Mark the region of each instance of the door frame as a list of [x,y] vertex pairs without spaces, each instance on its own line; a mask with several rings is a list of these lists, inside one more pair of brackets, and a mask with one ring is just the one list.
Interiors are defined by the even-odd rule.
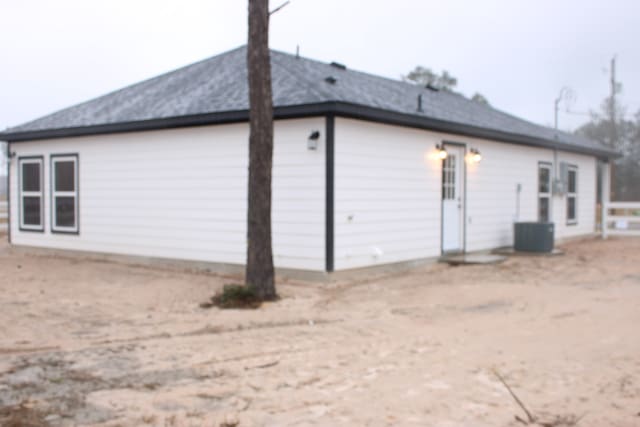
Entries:
[[[462,194],[461,196],[463,207],[461,215],[461,241],[462,245],[460,253],[466,253],[467,239],[467,171],[466,158],[468,153],[467,150],[467,143],[444,140],[442,142],[442,147],[453,146],[451,147],[462,148],[463,154],[463,158],[461,159],[462,167]],[[445,255],[447,253],[456,253],[454,252],[446,252],[443,250],[444,242],[444,202],[442,196],[442,169],[444,165],[444,160],[442,160],[440,164],[440,197],[441,239],[440,243],[441,255]]]

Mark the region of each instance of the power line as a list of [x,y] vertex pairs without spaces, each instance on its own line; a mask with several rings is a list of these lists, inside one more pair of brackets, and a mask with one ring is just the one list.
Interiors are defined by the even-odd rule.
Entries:
[[563,111],[564,113],[572,115],[591,116],[592,113],[589,112],[573,111],[566,109],[568,110]]

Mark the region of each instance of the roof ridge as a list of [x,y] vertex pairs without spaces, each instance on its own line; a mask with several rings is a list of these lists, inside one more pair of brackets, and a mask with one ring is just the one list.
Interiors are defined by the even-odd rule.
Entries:
[[[325,101],[330,101],[331,96],[329,92],[324,91],[317,86],[316,82],[306,78],[305,76],[299,75],[290,70],[283,64],[279,62],[279,58],[278,58],[272,54],[275,53],[282,55],[284,54],[281,52],[272,50],[270,55],[272,62],[277,62],[277,65],[283,69],[286,73],[294,77],[298,80],[301,80],[306,83],[309,90],[313,91],[315,95],[321,98],[324,98]],[[293,57],[297,60],[301,60],[310,61],[307,59],[301,57],[297,58]],[[285,53],[284,55],[289,55]]]
[[[407,88],[412,88],[423,91],[429,90],[426,87],[394,78],[375,74],[365,71],[352,68],[345,64],[345,70],[339,70],[357,74],[368,77],[378,79],[385,80],[391,83],[401,85]],[[298,59],[300,59],[325,66],[331,66],[331,63],[299,55],[300,56],[287,52],[270,48],[271,52],[276,52],[282,55]],[[436,93],[457,97],[470,101],[468,98],[461,94],[452,91],[438,90]]]
[[[596,150],[605,148],[600,143],[523,119],[489,105],[483,105],[455,92],[443,91],[433,92],[423,86],[350,68],[344,70],[333,68],[330,63],[270,48],[270,56],[273,66],[272,76],[274,107],[283,109],[307,106],[300,110],[311,111],[309,106],[325,103],[346,103],[374,109],[377,116],[380,111],[386,111],[391,116],[399,114],[419,120],[449,123],[455,130],[459,124],[471,128],[497,131],[505,134],[520,135],[531,140],[544,140],[553,145],[570,145]],[[38,139],[53,134],[60,136],[82,133],[78,129],[94,128],[95,132],[107,133],[120,124],[143,123],[148,126],[166,119],[173,123],[192,123],[189,118],[236,111],[248,111],[248,85],[246,79],[246,44],[152,77],[0,132],[0,138],[17,139],[33,135]],[[424,96],[423,112],[416,111],[416,99],[420,95]],[[331,76],[337,77],[341,84],[327,85],[325,79]]]
[[[345,71],[358,74],[375,79],[382,79],[394,84],[401,85],[408,89],[412,88],[418,91],[428,93],[432,96],[436,94],[461,100],[477,107],[501,114],[526,124],[534,126],[573,138],[578,138],[584,141],[588,140],[574,133],[564,131],[559,129],[555,129],[543,124],[534,122],[512,114],[494,106],[482,104],[475,101],[458,92],[440,89],[436,92],[430,91],[424,86],[409,82],[399,79],[395,79],[390,77],[378,75],[372,73],[347,67]],[[283,51],[274,49],[269,49],[272,51],[282,55],[315,63],[325,66],[330,66],[330,63]]]

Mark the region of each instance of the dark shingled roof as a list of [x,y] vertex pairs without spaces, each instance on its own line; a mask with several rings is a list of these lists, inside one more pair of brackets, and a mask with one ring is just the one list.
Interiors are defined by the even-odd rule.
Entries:
[[[594,141],[531,123],[453,93],[437,91],[411,84],[368,74],[272,50],[271,56],[274,105],[277,117],[330,112],[341,115],[382,121],[524,144],[561,148],[606,157],[616,156],[614,152]],[[7,130],[0,134],[0,140],[15,141],[77,135],[184,126],[247,119],[248,97],[246,62],[246,47],[244,46],[142,82]],[[422,95],[422,110],[418,111],[418,95]]]

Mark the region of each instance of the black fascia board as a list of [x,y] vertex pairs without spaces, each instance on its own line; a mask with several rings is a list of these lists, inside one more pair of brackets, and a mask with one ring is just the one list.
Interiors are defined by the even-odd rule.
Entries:
[[[442,132],[515,144],[547,148],[592,155],[605,160],[620,157],[620,153],[611,150],[586,147],[519,134],[512,133],[403,113],[341,101],[331,101],[318,103],[274,107],[274,119],[298,118],[331,114],[338,117],[352,118],[381,123]],[[106,134],[143,131],[244,122],[249,120],[249,110],[236,110],[138,121],[44,130],[0,133],[0,141],[16,142]]]
[[621,154],[613,150],[584,147],[520,134],[515,134],[502,131],[473,126],[419,116],[345,103],[336,103],[335,115],[389,124],[442,132],[477,138],[483,138],[496,141],[529,146],[539,147],[592,155],[604,159],[620,157]]
[[[75,127],[17,132],[0,132],[0,141],[17,142],[85,136],[144,131],[222,124],[245,122],[249,122],[249,110],[235,110],[173,117],[107,124],[103,124]],[[305,117],[318,115],[325,111],[322,104],[306,104],[301,105],[278,107],[274,108],[274,119],[283,119]]]

